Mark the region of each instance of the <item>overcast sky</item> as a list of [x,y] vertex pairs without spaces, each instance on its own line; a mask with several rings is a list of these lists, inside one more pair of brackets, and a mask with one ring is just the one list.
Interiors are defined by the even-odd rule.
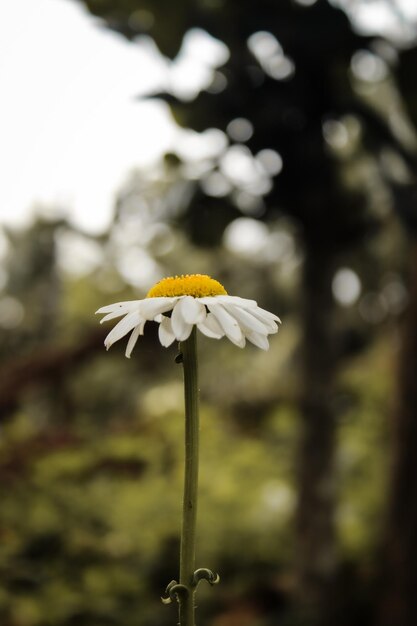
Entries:
[[[129,43],[120,36],[105,29],[77,3],[70,0],[14,0],[0,4],[0,118],[0,222],[22,224],[29,219],[36,204],[62,207],[76,224],[92,232],[99,232],[108,222],[116,193],[132,168],[154,161],[165,150],[178,143],[178,133],[165,106],[148,101],[138,102],[137,97],[167,84],[167,63],[150,45]],[[379,1],[357,2],[350,0],[350,7],[362,7],[358,20],[364,26],[382,31],[393,28],[393,17],[386,7],[391,3]],[[191,77],[201,85],[208,81],[210,60],[213,56],[211,48],[191,67],[190,60],[197,50],[203,51],[202,39],[189,39],[188,65],[183,73],[178,66],[177,78],[187,92],[186,77]],[[398,0],[390,4],[401,9],[396,19],[408,18],[417,19],[417,0]],[[217,49],[217,61],[221,60],[224,50]]]
[[34,203],[57,204],[70,210],[74,219],[87,228],[98,230],[107,222],[114,194],[131,168],[155,157],[172,143],[174,133],[166,108],[149,102],[140,103],[134,98],[158,85],[164,76],[164,65],[153,55],[137,45],[130,45],[121,37],[101,27],[76,3],[65,0],[15,0],[2,4],[0,10],[0,158],[2,175],[0,186],[0,214],[3,221],[21,222],[27,218],[29,210]]

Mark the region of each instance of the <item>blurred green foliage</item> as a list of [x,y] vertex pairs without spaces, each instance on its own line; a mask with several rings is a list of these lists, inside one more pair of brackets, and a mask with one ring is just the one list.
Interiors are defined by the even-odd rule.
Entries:
[[[2,624],[13,626],[134,624],[140,626],[171,624],[175,612],[158,602],[166,584],[177,575],[182,482],[183,434],[181,367],[174,363],[175,352],[143,340],[131,361],[125,360],[118,346],[108,354],[102,350],[84,364],[70,368],[64,389],[53,394],[49,381],[29,392],[12,418],[4,423],[0,445],[0,480],[2,487],[0,514],[1,551],[0,556],[0,614]],[[296,331],[289,318],[267,354],[250,349],[241,352],[226,342],[200,341],[202,406],[202,450],[197,563],[220,571],[223,579],[218,590],[201,589],[199,616],[226,611],[243,592],[256,607],[256,588],[261,582],[283,596],[292,589],[294,570],[294,509],[296,501],[296,448],[299,435],[294,382],[283,354],[291,359]],[[338,402],[340,444],[335,479],[341,491],[337,517],[342,560],[368,572],[375,567],[387,476],[387,414],[390,405],[391,343],[379,340],[370,350],[345,365]],[[61,293],[70,306],[61,308],[69,336],[80,305],[88,317],[99,299],[92,276],[78,280],[63,280]],[[158,369],[150,375],[146,370],[147,352],[157,351]],[[70,399],[70,419],[59,407]],[[281,375],[276,379],[276,365],[281,361]]]

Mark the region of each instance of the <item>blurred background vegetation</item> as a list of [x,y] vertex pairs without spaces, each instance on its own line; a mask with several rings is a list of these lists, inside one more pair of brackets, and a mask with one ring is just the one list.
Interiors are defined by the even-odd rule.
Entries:
[[[321,625],[414,626],[417,622],[417,483],[416,479],[417,257],[417,151],[417,47],[412,37],[392,39],[358,33],[351,24],[358,2],[345,3],[347,12],[326,1],[249,0],[85,0],[84,4],[103,24],[133,41],[146,35],[173,64],[180,62],[183,47],[191,35],[210,37],[220,61],[199,93],[182,91],[174,81],[169,92],[153,94],[168,103],[178,124],[202,133],[211,147],[201,158],[184,159],[180,151],[165,155],[157,166],[132,172],[115,203],[112,224],[98,237],[79,231],[66,220],[37,217],[27,229],[3,228],[0,309],[0,487],[0,618],[3,626],[163,626],[175,623],[176,611],[159,603],[166,584],[177,576],[183,463],[182,371],[174,362],[175,349],[161,349],[151,323],[129,362],[118,344],[107,354],[102,345],[106,332],[92,315],[98,307],[115,301],[141,298],[158,277],[183,273],[207,273],[222,281],[229,293],[251,298],[282,317],[283,325],[267,353],[201,338],[202,461],[197,563],[221,572],[221,586],[200,591],[198,621],[211,626]],[[385,3],[400,12],[395,0]]]

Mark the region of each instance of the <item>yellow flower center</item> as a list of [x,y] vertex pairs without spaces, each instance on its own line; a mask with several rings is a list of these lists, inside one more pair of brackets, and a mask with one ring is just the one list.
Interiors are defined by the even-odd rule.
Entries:
[[207,275],[197,274],[192,275],[184,275],[164,278],[152,287],[146,296],[147,298],[160,297],[172,297],[188,295],[197,298],[202,297],[222,295],[227,295],[227,292],[221,283]]

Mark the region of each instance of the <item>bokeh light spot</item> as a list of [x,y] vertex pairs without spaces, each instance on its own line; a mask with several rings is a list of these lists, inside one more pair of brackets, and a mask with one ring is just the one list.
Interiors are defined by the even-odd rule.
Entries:
[[332,282],[332,291],[337,302],[343,306],[349,306],[355,303],[359,298],[361,291],[361,282],[356,272],[348,268],[340,268],[335,275]]

